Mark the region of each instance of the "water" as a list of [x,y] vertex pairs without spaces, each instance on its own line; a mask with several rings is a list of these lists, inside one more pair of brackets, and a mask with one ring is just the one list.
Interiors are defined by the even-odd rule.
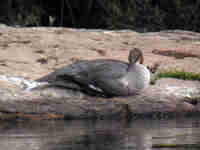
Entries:
[[[181,119],[163,120],[134,120],[129,123],[122,121],[103,120],[91,121],[33,121],[28,122],[26,121],[10,122],[0,121],[0,150],[155,150],[169,150],[170,148],[152,148],[152,145],[159,144],[195,144],[200,143],[200,119],[196,118],[179,118]],[[196,150],[200,148],[193,148],[172,148],[170,149],[177,150]]]

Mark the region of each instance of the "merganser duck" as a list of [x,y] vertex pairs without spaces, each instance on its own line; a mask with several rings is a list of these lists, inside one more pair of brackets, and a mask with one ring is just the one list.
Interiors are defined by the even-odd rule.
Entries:
[[143,65],[144,59],[142,51],[137,48],[133,48],[130,52],[128,57],[129,63],[117,60],[107,59],[85,60],[63,67],[50,74],[39,79],[36,81],[45,81],[52,85],[64,87],[77,90],[80,90],[93,95],[100,95],[108,97],[121,96],[128,96],[133,95],[148,87],[150,80],[150,73],[146,66]]

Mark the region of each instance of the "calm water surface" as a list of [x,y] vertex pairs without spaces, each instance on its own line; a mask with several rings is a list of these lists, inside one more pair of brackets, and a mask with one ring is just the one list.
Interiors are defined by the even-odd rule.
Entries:
[[[54,121],[12,122],[6,122],[4,121],[0,122],[0,150],[154,150],[152,149],[161,150],[169,150],[169,148],[152,148],[152,144],[195,144],[200,143],[200,119],[196,118],[186,118],[184,119],[162,120],[134,120],[129,123],[121,121],[115,121],[109,120],[105,121],[101,120],[97,121]],[[191,150],[190,148],[173,148],[173,150]],[[193,150],[196,150],[200,148],[193,148]]]

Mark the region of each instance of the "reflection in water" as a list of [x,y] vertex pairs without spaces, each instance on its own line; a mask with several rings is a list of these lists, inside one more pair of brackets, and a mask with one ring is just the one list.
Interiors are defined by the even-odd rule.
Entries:
[[[89,121],[46,121],[36,122],[38,121],[30,122],[0,122],[0,148],[3,150],[130,150],[152,150],[152,144],[194,144],[200,142],[200,120],[195,118],[179,119],[158,121],[154,120],[141,120],[133,121],[130,123],[126,123],[118,121],[107,120]],[[187,150],[185,149],[177,149],[180,150]]]

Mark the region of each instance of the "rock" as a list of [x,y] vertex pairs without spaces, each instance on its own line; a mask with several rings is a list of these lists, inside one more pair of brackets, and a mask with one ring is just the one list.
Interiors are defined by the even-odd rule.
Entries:
[[[126,117],[139,116],[152,116],[156,117],[174,115],[184,115],[190,113],[199,112],[198,105],[189,104],[189,100],[195,97],[200,94],[199,89],[200,89],[200,85],[195,83],[190,83],[193,81],[186,83],[181,83],[185,85],[183,86],[169,85],[167,79],[162,79],[162,81],[158,81],[159,84],[152,86],[145,90],[141,93],[134,96],[126,97],[105,98],[97,97],[93,97],[89,96],[77,91],[73,91],[68,89],[64,89],[53,87],[48,87],[37,90],[25,91],[17,86],[10,85],[5,83],[1,85],[0,91],[1,95],[0,102],[0,111],[4,117],[4,113],[9,114],[16,114],[16,117],[31,118],[35,115],[32,114],[38,115],[38,118],[48,119],[51,118],[79,119],[88,118],[104,118],[113,117],[120,118],[126,116]],[[186,82],[184,81],[175,81],[178,82]],[[190,86],[193,88],[189,90]]]
[[[175,30],[176,31],[164,31],[153,33],[139,33],[131,31],[113,31],[79,30],[64,28],[21,28],[3,27],[0,32],[0,96],[0,119],[13,119],[22,118],[27,119],[31,118],[38,119],[61,119],[106,118],[123,118],[148,116],[155,117],[163,117],[193,114],[198,115],[200,111],[200,86],[199,81],[194,81],[166,78],[158,78],[154,85],[150,85],[150,87],[142,92],[136,95],[128,97],[116,97],[107,99],[100,97],[92,97],[78,91],[73,91],[69,89],[63,89],[44,85],[44,88],[30,89],[41,84],[32,81],[55,70],[55,69],[71,63],[76,60],[86,59],[109,58],[127,61],[128,51],[133,47],[138,47],[144,51],[145,62],[155,75],[161,71],[178,70],[200,74],[200,59],[199,50],[200,46],[199,37],[199,33]],[[37,60],[45,60],[44,64]],[[176,56],[181,54],[181,58]]]

